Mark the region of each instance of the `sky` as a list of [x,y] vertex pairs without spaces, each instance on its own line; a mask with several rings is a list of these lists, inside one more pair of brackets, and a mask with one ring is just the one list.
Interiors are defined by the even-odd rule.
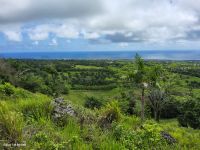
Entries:
[[21,52],[66,51],[101,51],[150,50],[200,50],[200,0],[0,0],[0,52]]

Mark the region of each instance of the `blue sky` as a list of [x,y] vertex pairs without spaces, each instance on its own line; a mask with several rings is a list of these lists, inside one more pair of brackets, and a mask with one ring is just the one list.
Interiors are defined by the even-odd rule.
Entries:
[[116,50],[118,51],[133,50],[200,50],[200,0],[113,0],[50,0],[0,0],[0,52],[30,52],[35,51],[39,52],[44,51],[102,51],[111,51]]

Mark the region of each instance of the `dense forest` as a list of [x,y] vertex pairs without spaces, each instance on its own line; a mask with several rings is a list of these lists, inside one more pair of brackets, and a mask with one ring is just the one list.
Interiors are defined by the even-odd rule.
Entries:
[[10,149],[14,148],[25,149],[47,150],[86,149],[107,149],[111,150],[136,149],[193,149],[195,150],[200,148],[200,61],[162,61],[144,60],[137,54],[133,60],[34,60],[0,59],[0,149]]

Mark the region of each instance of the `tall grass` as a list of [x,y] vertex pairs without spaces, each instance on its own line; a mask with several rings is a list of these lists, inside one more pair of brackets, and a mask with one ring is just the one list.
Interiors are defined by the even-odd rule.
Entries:
[[22,132],[24,125],[23,118],[22,114],[15,111],[9,109],[5,102],[0,102],[0,139],[7,140],[11,143],[15,143],[21,141],[23,137],[22,136]]
[[23,100],[19,100],[15,106],[17,107],[17,110],[21,111],[23,114],[27,122],[28,121],[39,121],[41,118],[50,119],[50,118],[52,107],[50,104],[51,103],[51,99],[45,96],[39,96],[39,97],[34,99],[34,98]]

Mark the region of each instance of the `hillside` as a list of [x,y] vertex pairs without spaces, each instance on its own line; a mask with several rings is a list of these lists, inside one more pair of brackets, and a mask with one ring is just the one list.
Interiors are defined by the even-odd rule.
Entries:
[[16,148],[19,143],[19,149],[57,150],[74,149],[103,149],[113,150],[132,149],[199,149],[200,143],[200,62],[196,61],[145,61],[137,55],[135,61],[105,60],[20,60],[10,59],[0,60],[0,137],[1,141],[0,145],[2,149],[7,149]]

